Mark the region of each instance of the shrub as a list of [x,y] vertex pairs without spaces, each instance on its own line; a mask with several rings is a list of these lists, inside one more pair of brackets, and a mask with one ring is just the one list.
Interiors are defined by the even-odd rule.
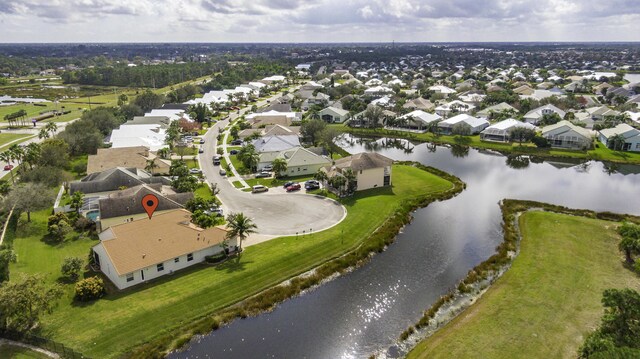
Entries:
[[635,264],[634,265],[634,271],[638,274],[640,275],[640,260],[636,260]]
[[217,263],[223,261],[227,256],[225,252],[222,252],[220,253],[208,256],[205,257],[205,261],[208,263]]
[[71,282],[75,282],[79,279],[81,271],[84,265],[83,259],[76,257],[66,257],[61,267],[61,272],[63,276]]
[[62,241],[67,234],[73,230],[69,224],[69,219],[66,214],[62,213],[56,213],[48,218],[48,234],[50,238],[56,241]]
[[545,148],[550,147],[549,141],[546,139],[540,136],[536,136],[531,139],[531,142],[535,144],[537,147],[541,148]]
[[74,228],[79,231],[83,231],[87,229],[92,226],[92,221],[84,217],[81,217],[77,218],[74,224]]
[[89,301],[97,299],[101,297],[105,292],[103,279],[95,276],[83,280],[76,283],[75,290],[75,298],[80,301]]

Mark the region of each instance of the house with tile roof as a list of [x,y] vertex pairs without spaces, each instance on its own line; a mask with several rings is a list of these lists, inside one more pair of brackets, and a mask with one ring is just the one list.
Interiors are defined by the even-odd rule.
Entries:
[[190,222],[191,213],[184,209],[175,209],[160,214],[156,214],[150,218],[146,217],[111,226],[99,234],[100,243],[92,248],[93,259],[102,272],[111,280],[118,289],[123,289],[170,274],[204,261],[206,256],[222,253],[225,249],[223,242],[230,248],[236,248],[239,244],[237,238],[227,239],[227,230],[220,226],[203,229]]
[[341,158],[335,161],[333,165],[323,167],[322,171],[326,172],[329,178],[338,175],[343,177],[344,170],[351,169],[356,176],[356,191],[361,191],[363,190],[391,185],[392,166],[393,160],[378,153],[364,152]]
[[171,162],[160,158],[150,151],[148,147],[142,146],[136,146],[134,147],[108,148],[99,148],[96,155],[89,155],[87,162],[87,174],[90,174],[107,170],[118,167],[131,167],[139,169],[147,169],[149,161],[153,161],[155,166],[151,171],[152,174],[168,174]]

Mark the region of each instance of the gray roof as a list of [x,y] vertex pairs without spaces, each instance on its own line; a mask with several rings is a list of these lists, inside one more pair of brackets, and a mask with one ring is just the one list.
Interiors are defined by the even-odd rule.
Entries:
[[115,191],[122,187],[132,187],[147,183],[164,183],[168,184],[169,180],[163,177],[153,177],[148,173],[142,170],[134,168],[128,168],[118,167],[104,171],[93,173],[85,177],[79,181],[70,183],[70,193],[80,191],[86,194],[104,192]]
[[270,152],[277,152],[289,149],[295,147],[300,146],[299,137],[296,135],[281,136],[275,135],[277,136],[267,136],[260,138],[256,139],[253,143],[257,152],[259,153]]
[[185,203],[194,197],[192,192],[168,194],[161,193],[162,184],[152,184],[150,185],[140,185],[113,193],[107,198],[99,199],[100,218],[104,219],[144,213],[146,212],[142,205],[142,198],[148,194],[153,194],[159,199],[156,211],[183,208]]

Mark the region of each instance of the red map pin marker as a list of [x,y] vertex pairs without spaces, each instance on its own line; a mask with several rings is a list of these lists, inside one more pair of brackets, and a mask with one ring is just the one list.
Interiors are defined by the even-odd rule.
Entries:
[[150,220],[152,216],[152,215],[158,206],[159,202],[158,198],[155,195],[151,194],[146,194],[142,199],[142,205],[149,217]]

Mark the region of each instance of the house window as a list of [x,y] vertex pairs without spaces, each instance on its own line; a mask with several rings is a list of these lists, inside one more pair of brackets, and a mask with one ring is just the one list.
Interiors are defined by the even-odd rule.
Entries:
[[192,261],[193,259],[193,253],[189,253],[187,256],[187,261]]
[[180,259],[181,258],[175,258],[174,261],[174,263],[179,263]]
[[640,143],[637,143],[635,148],[638,149],[640,149]]
[[359,170],[361,171],[358,173],[362,174],[363,172],[363,170]]
[[164,266],[163,263],[159,263],[161,264],[157,264],[157,271],[159,272],[164,270]]
[[129,282],[133,281],[134,279],[134,274],[132,273],[130,273],[126,275],[126,281]]

